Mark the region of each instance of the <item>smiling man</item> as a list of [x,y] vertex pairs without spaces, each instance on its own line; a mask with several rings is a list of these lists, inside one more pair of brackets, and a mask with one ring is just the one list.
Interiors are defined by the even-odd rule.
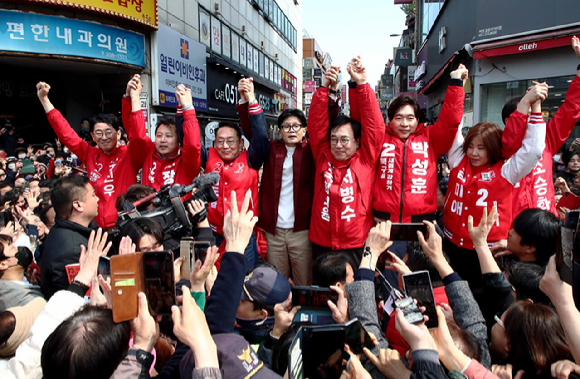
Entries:
[[99,199],[98,208],[98,215],[95,220],[100,227],[107,228],[113,227],[117,220],[117,213],[115,202],[118,196],[124,194],[130,186],[136,183],[136,175],[141,168],[147,152],[144,139],[136,138],[132,140],[130,146],[118,146],[118,141],[121,133],[116,119],[113,115],[103,114],[92,117],[90,124],[91,135],[97,147],[90,146],[87,142],[80,138],[60,112],[56,110],[48,98],[50,87],[47,83],[39,82],[36,87],[38,97],[45,110],[49,122],[61,142],[86,165],[88,177]]
[[408,222],[421,222],[425,220],[435,221],[437,206],[437,158],[449,150],[463,116],[463,107],[464,95],[462,79],[467,79],[467,69],[462,65],[450,74],[450,82],[438,120],[434,125],[428,127],[420,122],[421,110],[415,98],[405,95],[400,96],[391,103],[388,109],[389,124],[386,129],[378,165],[373,196],[373,206],[375,221]]
[[[248,103],[249,122],[252,133],[248,150],[244,150],[244,142],[241,128],[235,123],[226,121],[220,122],[218,127],[215,131],[214,147],[201,147],[201,161],[205,173],[215,172],[220,175],[219,181],[213,188],[219,200],[209,205],[208,220],[216,238],[218,246],[224,241],[223,228],[224,217],[230,208],[231,195],[232,191],[236,192],[237,199],[243,199],[249,188],[252,192],[252,196],[249,209],[259,215],[258,200],[258,191],[259,171],[266,158],[268,151],[268,128],[264,113],[255,97],[252,78],[242,79],[238,82],[238,88],[241,104]],[[246,249],[247,271],[249,271],[257,264],[258,256],[255,236],[253,234]]]
[[181,150],[178,138],[178,133],[175,117],[163,117],[158,120],[155,132],[155,143],[145,133],[145,129],[138,125],[144,125],[145,121],[140,102],[140,95],[142,86],[139,75],[135,75],[128,84],[123,101],[123,125],[130,125],[127,129],[129,140],[140,139],[145,140],[147,151],[144,163],[141,184],[152,187],[159,191],[162,186],[176,184],[189,185],[199,173],[201,161],[200,156],[201,143],[199,125],[193,105],[191,90],[182,84],[177,85],[175,94],[179,105],[178,113],[183,115],[183,146]]

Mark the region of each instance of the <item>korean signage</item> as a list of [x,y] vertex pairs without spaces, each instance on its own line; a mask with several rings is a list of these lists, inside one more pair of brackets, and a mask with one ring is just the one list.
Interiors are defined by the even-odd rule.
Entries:
[[60,17],[4,10],[0,10],[0,50],[19,52],[82,57],[116,62],[136,66],[145,67],[145,40],[144,35],[122,29],[93,22],[83,21]]
[[381,75],[381,86],[384,87],[393,86],[393,75]]
[[380,99],[383,100],[392,100],[394,97],[394,92],[392,87],[389,88],[380,90]]
[[[207,111],[222,117],[232,117],[239,118],[236,107],[240,97],[237,86],[240,77],[230,71],[232,70],[227,71],[210,67],[208,78],[208,97],[207,101],[208,107]],[[268,88],[254,82],[255,91],[255,95],[261,107],[266,114],[275,114],[277,111],[274,99],[274,92]]]
[[205,46],[175,31],[167,26],[160,24],[154,39],[152,55],[153,105],[172,107],[177,107],[177,100],[175,96],[176,85],[182,84],[191,89],[194,107],[198,110],[207,111],[207,100],[206,83],[207,79],[206,64],[206,50]]
[[282,68],[282,79],[281,77],[282,85],[282,89],[286,90],[290,92],[295,95],[297,93],[295,85],[296,83],[296,78],[286,70]]
[[304,92],[307,93],[312,93],[316,91],[316,85],[315,81],[304,81]]
[[410,48],[394,48],[395,52],[394,57],[395,55],[395,60],[394,64],[397,66],[408,66],[412,64],[413,58],[413,50]]
[[158,24],[157,9],[157,0],[102,0],[98,1],[92,0],[69,0],[65,1],[57,0],[27,0],[31,2],[48,3],[61,6],[73,7],[80,9],[94,11],[108,15],[124,18],[157,28]]
[[417,66],[409,66],[408,69],[408,73],[407,78],[408,76],[408,81],[407,86],[408,90],[414,90],[416,87],[416,83],[414,79],[415,75],[415,72],[417,68]]

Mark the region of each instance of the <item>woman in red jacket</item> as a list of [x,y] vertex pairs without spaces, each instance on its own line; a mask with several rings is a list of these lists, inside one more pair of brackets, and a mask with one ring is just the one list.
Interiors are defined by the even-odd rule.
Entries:
[[464,142],[460,127],[449,154],[449,163],[451,170],[445,204],[443,221],[446,239],[445,250],[449,257],[452,266],[461,277],[470,282],[472,290],[479,287],[481,282],[481,271],[477,255],[469,235],[467,226],[469,216],[479,220],[485,207],[490,212],[492,207],[496,205],[499,216],[488,236],[488,244],[506,238],[511,225],[512,189],[524,176],[528,174],[541,157],[545,144],[546,127],[541,115],[541,102],[547,95],[547,85],[541,85],[539,92],[535,89],[528,92],[521,103],[522,111],[527,113],[529,109],[523,109],[525,104],[532,104],[532,112],[521,148],[507,162],[501,158],[502,144],[502,130],[495,124],[485,122],[479,123],[470,129]]
[[126,94],[123,99],[122,115],[124,125],[130,125],[126,128],[130,142],[137,138],[143,138],[146,144],[146,157],[143,164],[141,184],[152,187],[159,191],[162,186],[176,184],[187,185],[191,184],[194,178],[199,174],[201,162],[201,147],[199,126],[192,100],[191,90],[182,84],[178,85],[175,93],[179,106],[178,113],[183,114],[183,149],[180,151],[176,121],[175,117],[164,117],[159,119],[155,131],[155,143],[143,132],[145,123],[139,97],[142,85],[140,82],[139,75],[135,75],[128,85]]
[[329,94],[329,85],[338,81],[339,68],[334,66],[327,70],[323,85],[314,94],[309,114],[308,125],[311,147],[316,167],[311,226],[309,236],[313,244],[313,258],[327,251],[347,250],[360,257],[365,240],[373,224],[371,205],[375,168],[384,134],[384,121],[378,105],[374,91],[366,81],[366,71],[359,58],[354,58],[348,65],[347,69],[353,81],[357,83],[356,94],[361,116],[361,123],[340,114],[329,124],[328,110]]

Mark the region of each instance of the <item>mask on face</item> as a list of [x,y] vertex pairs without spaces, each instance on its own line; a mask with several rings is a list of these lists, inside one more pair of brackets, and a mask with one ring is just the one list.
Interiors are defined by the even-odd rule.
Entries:
[[21,246],[19,247],[18,248],[18,252],[14,255],[17,259],[17,263],[18,265],[26,268],[27,267],[33,262],[33,255],[31,251],[31,250],[26,247],[22,246]]
[[81,133],[88,134],[89,132],[89,127],[87,126],[82,126],[81,129]]
[[22,154],[18,154],[18,158],[20,159],[24,159],[26,158],[26,154],[24,153],[20,153]]
[[563,164],[563,161],[561,155],[556,155],[552,157],[554,158],[553,159],[554,163],[561,164]]
[[26,268],[33,262],[33,255],[31,251],[31,250],[26,247],[22,246],[19,246],[17,252],[14,257],[18,260],[16,265],[9,266],[8,268],[13,267],[20,266]]
[[69,153],[69,149],[66,147],[64,147],[63,150],[65,154],[68,154]]
[[16,166],[15,163],[10,163],[9,162],[8,167],[11,171],[15,171],[16,170]]

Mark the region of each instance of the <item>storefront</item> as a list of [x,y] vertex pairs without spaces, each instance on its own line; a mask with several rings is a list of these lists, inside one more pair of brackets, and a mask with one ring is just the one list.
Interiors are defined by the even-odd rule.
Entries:
[[[208,87],[207,112],[203,112],[198,117],[202,131],[206,131],[206,125],[212,122],[227,121],[239,122],[239,116],[236,109],[236,105],[239,100],[239,94],[237,86],[239,81],[242,77],[240,73],[220,63],[214,62],[208,64]],[[255,96],[264,112],[269,126],[269,135],[275,137],[277,120],[277,117],[281,103],[276,99],[280,96],[275,90],[264,84],[262,79],[254,78],[254,82]]]
[[[474,82],[475,95],[474,110],[475,117],[480,121],[490,121],[502,126],[501,111],[506,101],[517,96],[523,96],[533,81],[547,82],[550,87],[548,97],[542,104],[542,111],[545,119],[552,118],[562,103],[571,81],[577,73],[576,68],[580,62],[571,47],[571,37],[578,33],[580,29],[569,29],[517,38],[503,40],[491,43],[473,44],[476,72],[488,73],[484,75],[476,75]],[[580,122],[576,127],[569,138],[568,142],[575,138],[580,137]]]
[[[13,8],[0,10],[0,91],[0,127],[9,124],[15,126],[19,134],[29,143],[37,143],[54,140],[54,134],[37,99],[35,85],[39,80],[51,84],[50,98],[55,107],[61,111],[75,129],[80,130],[81,120],[102,112],[111,113],[120,116],[121,96],[125,91],[126,82],[132,74],[141,72],[147,66],[146,57],[148,31],[157,26],[156,1],[135,9],[128,7],[114,13],[104,10],[66,12],[75,15],[77,19],[30,12],[40,10],[39,5],[30,10],[26,1]],[[54,8],[78,7],[82,1],[70,1],[65,5],[45,5],[47,13],[55,14]],[[149,19],[136,18],[140,15]]]

